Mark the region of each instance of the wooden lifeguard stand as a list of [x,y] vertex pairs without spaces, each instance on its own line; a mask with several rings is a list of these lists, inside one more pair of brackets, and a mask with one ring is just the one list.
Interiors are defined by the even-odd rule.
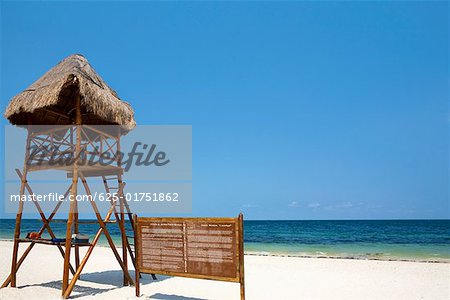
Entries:
[[[50,225],[56,213],[64,201],[59,201],[52,212],[47,217],[37,201],[32,201],[40,214],[43,224],[38,234],[38,238],[32,239],[21,237],[21,222],[24,202],[20,200],[16,218],[13,254],[10,274],[1,287],[16,287],[16,273],[35,244],[39,243],[57,246],[64,259],[62,282],[62,297],[68,298],[102,233],[104,234],[115,256],[123,271],[123,285],[134,284],[128,271],[127,252],[135,265],[134,255],[126,234],[125,221],[126,216],[132,219],[131,212],[125,200],[123,191],[125,184],[122,179],[123,171],[121,164],[120,145],[120,138],[135,127],[134,112],[129,104],[122,101],[114,91],[101,79],[83,56],[77,54],[67,57],[25,90],[13,98],[6,109],[5,116],[11,124],[28,129],[28,133],[23,171],[15,170],[21,179],[20,194],[21,198],[27,191],[31,196],[33,192],[27,180],[27,173],[45,170],[60,170],[67,173],[67,178],[71,178],[71,183],[64,196],[71,195],[73,200],[79,192],[78,185],[80,180],[87,194],[92,194],[86,179],[94,176],[102,179],[107,193],[115,193],[119,195],[111,203],[109,209],[103,218],[94,200],[89,202],[95,214],[99,228],[93,239],[84,244],[72,243],[72,234],[77,233],[83,221],[78,219],[78,201],[71,201],[68,215],[65,242],[58,242],[40,238],[45,229],[53,239],[55,236]],[[117,222],[121,233],[122,255],[119,254],[109,233],[106,223]],[[108,165],[98,164],[82,164],[81,161],[86,154],[97,156],[108,155],[113,158],[113,163]],[[73,157],[73,163],[61,165],[49,163],[49,156],[62,158]],[[23,255],[18,259],[19,245],[29,243]],[[88,247],[85,256],[80,260],[79,247]],[[71,248],[75,251],[75,269],[71,263]],[[69,282],[69,271],[73,276]],[[116,186],[109,186],[115,180]]]

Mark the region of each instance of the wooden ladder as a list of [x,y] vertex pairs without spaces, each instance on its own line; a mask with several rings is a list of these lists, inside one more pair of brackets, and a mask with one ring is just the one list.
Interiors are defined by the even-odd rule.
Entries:
[[[112,175],[108,176],[101,176],[105,187],[106,192],[111,196],[115,193],[121,193],[113,196],[119,197],[118,204],[115,204],[114,213],[116,219],[119,224],[121,231],[122,237],[122,241],[123,259],[126,266],[127,264],[127,250],[132,262],[135,270],[137,270],[136,266],[135,249],[136,245],[134,243],[136,229],[134,228],[133,215],[124,195],[123,191],[125,184],[122,180],[120,175]],[[128,215],[129,226],[127,226],[127,222],[125,220],[125,215]],[[117,182],[117,186],[110,186],[110,182]],[[150,274],[155,281],[157,278],[155,274]],[[124,276],[124,284],[128,283]],[[117,210],[118,207],[119,213]]]

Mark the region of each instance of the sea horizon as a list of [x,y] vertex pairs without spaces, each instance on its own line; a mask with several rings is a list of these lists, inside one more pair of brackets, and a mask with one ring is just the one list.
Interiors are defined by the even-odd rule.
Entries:
[[[365,219],[245,219],[245,221],[419,221],[423,220],[424,221],[433,220],[440,221],[438,220],[446,221],[450,221],[450,218],[381,218],[377,218],[373,219],[367,218]],[[36,220],[41,221],[40,217],[26,218],[22,216],[21,220]],[[83,218],[79,217],[79,220],[88,221],[96,221],[96,218]],[[0,220],[14,220],[17,218],[6,218],[2,217]],[[68,220],[61,218],[54,218],[51,220]],[[209,216],[206,218],[222,217],[219,215],[213,217]],[[155,216],[155,218],[159,218],[159,216]],[[200,216],[198,218],[201,218],[205,216]],[[191,217],[196,218],[198,217]]]

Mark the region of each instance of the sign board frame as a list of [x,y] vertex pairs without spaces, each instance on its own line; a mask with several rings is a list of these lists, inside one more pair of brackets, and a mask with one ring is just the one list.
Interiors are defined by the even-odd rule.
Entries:
[[[175,218],[171,217],[167,218],[161,217],[137,217],[135,214],[133,219],[135,232],[134,242],[135,248],[136,270],[135,274],[136,288],[136,296],[140,297],[140,274],[142,273],[193,278],[215,280],[231,282],[235,282],[240,284],[240,299],[245,300],[244,265],[243,221],[243,216],[241,212],[237,218]],[[160,224],[164,225],[167,223],[181,223],[193,226],[197,224],[233,224],[235,237],[234,240],[235,245],[230,244],[233,248],[236,256],[234,260],[235,266],[235,276],[226,276],[207,274],[190,273],[186,270],[183,272],[169,271],[145,267],[143,265],[142,256],[144,252],[142,245],[143,240],[142,237],[146,234],[142,232],[142,227],[147,228],[153,224]],[[183,248],[185,252],[188,244],[187,238],[183,238]],[[188,259],[186,255],[183,256],[187,264]]]

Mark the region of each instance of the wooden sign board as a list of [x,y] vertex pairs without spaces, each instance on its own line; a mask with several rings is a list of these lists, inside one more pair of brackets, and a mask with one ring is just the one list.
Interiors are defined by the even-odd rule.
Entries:
[[245,299],[244,280],[243,228],[243,217],[241,213],[237,218],[141,218],[135,217],[134,222],[136,233],[135,237],[136,259],[136,296],[140,296],[139,285],[139,273],[160,274],[164,275],[237,282],[241,284],[241,299]]

